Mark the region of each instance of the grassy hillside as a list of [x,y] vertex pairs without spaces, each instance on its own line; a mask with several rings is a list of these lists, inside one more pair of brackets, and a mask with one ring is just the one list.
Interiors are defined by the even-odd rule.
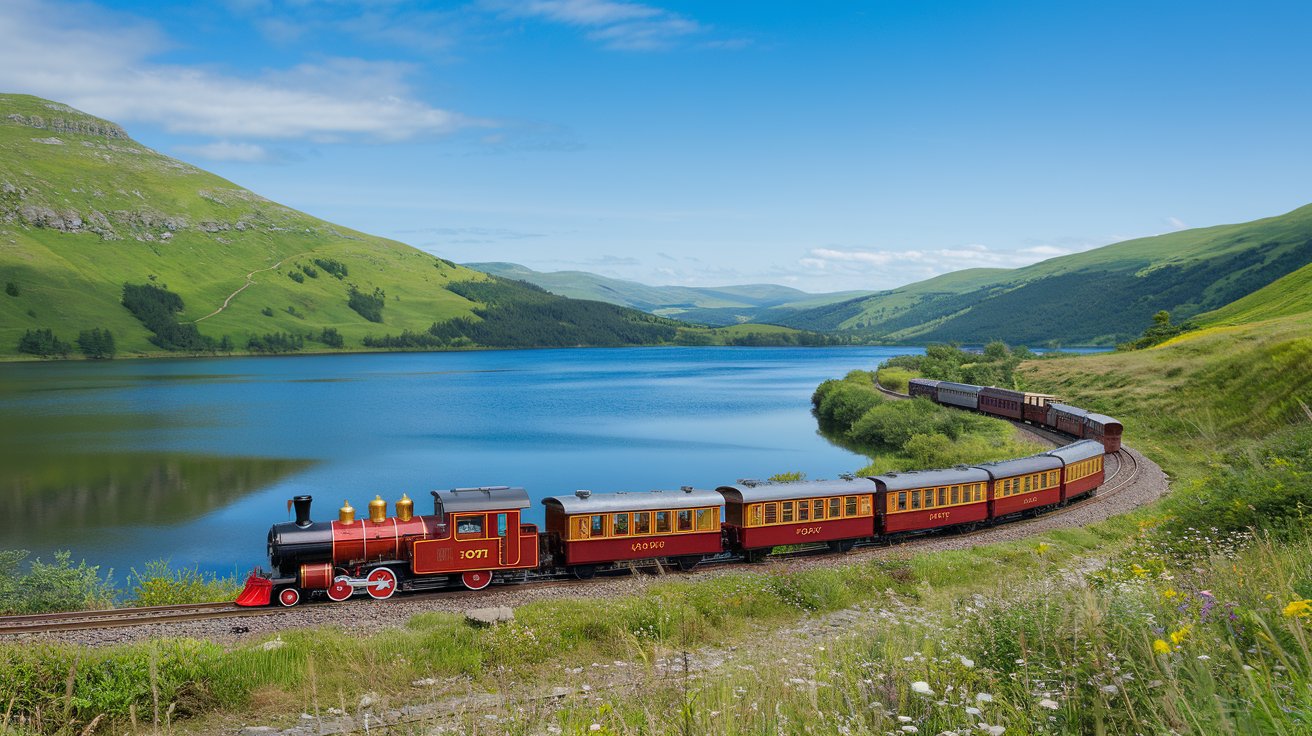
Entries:
[[1193,322],[1205,327],[1249,324],[1262,321],[1312,312],[1312,264],[1291,273],[1254,292],[1219,309],[1199,315]]
[[814,294],[775,284],[760,284],[711,287],[652,286],[632,281],[611,278],[580,271],[539,272],[515,263],[488,262],[464,264],[471,268],[491,274],[533,283],[552,293],[567,297],[603,301],[689,322],[720,326],[751,322],[775,322],[784,315],[869,295],[870,292],[855,291]]
[[74,343],[80,331],[101,328],[111,331],[120,356],[165,353],[139,319],[122,305],[125,284],[161,286],[181,298],[182,308],[174,316],[179,323],[194,323],[203,339],[228,339],[237,353],[245,352],[251,339],[274,332],[292,337],[305,350],[360,349],[385,335],[424,331],[438,323],[447,337],[437,347],[480,345],[477,326],[489,319],[497,320],[500,345],[534,346],[539,325],[555,324],[568,312],[570,345],[646,344],[673,340],[677,323],[664,324],[648,315],[592,302],[576,303],[501,281],[498,293],[519,295],[492,305],[471,297],[477,285],[494,279],[400,243],[350,230],[274,203],[219,177],[141,146],[114,124],[49,101],[23,95],[0,95],[0,358],[16,358],[20,338],[30,330],[48,329],[65,343]]
[[984,342],[998,338],[1016,344],[1112,344],[1139,335],[1159,309],[1170,311],[1177,321],[1220,308],[1312,262],[1312,209],[1310,205],[1286,214],[1247,223],[1196,229],[1122,242],[1082,253],[1055,258],[1020,269],[989,273],[974,272],[953,290],[931,281],[868,298],[796,315],[783,323],[802,328],[866,330],[873,336],[891,340]]

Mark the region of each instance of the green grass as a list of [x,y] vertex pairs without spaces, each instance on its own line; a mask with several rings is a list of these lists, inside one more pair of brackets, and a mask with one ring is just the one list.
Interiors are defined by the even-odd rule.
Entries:
[[1241,325],[1286,317],[1304,315],[1312,312],[1312,265],[1308,265],[1283,277],[1260,289],[1219,309],[1198,316],[1193,320],[1203,327]]

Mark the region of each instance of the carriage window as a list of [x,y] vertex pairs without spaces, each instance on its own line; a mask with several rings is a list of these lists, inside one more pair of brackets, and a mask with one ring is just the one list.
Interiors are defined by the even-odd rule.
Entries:
[[777,509],[778,505],[777,503],[767,503],[765,506],[765,524],[773,524],[777,522],[777,517],[778,513]]
[[[907,492],[898,492],[898,510],[903,511],[907,509]],[[851,501],[850,497],[848,500]]]
[[507,520],[507,514],[502,513],[497,515],[497,534],[499,537],[503,537],[507,536],[507,529],[508,525]]
[[650,534],[650,512],[642,512],[640,513],[634,513],[633,518],[634,533],[641,535]]
[[460,515],[456,516],[456,521],[457,539],[483,538],[484,520],[482,513],[477,515]]
[[629,532],[629,513],[612,514],[612,536],[626,536]]
[[605,536],[605,515],[593,515],[590,518],[591,537],[601,537]]
[[762,504],[754,504],[750,506],[749,521],[749,526],[760,526],[763,522],[763,511]]
[[[845,499],[845,516],[857,516],[857,497],[850,496]],[[863,513],[870,513],[869,508],[869,497],[861,497]],[[899,506],[905,510],[905,501],[903,498]]]
[[940,487],[938,490],[937,505],[942,506],[947,504],[947,487]]
[[924,491],[924,504],[926,508],[932,508],[935,504],[935,493],[933,488]]
[[1023,480],[1023,489],[1026,493],[1031,490],[1031,477],[1027,475]]
[[802,522],[810,520],[810,503],[806,501],[801,501],[797,503],[797,521]]
[[829,505],[828,514],[829,518],[839,518],[842,514],[842,500],[839,498],[829,499]]
[[911,491],[911,509],[917,509],[921,508],[921,491]]
[[982,501],[984,498],[985,489],[984,488],[984,484],[980,483],[973,484],[975,489],[974,498],[975,501]]
[[656,533],[667,533],[671,531],[670,511],[658,511],[654,513],[656,517],[655,526]]
[[960,502],[960,486],[955,485],[951,487],[951,503],[955,505]]
[[719,517],[719,508],[705,508],[696,510],[696,526],[698,531],[713,531],[718,527]]
[[785,523],[794,522],[794,502],[782,502],[781,505],[782,508],[781,521]]
[[813,503],[813,520],[822,520],[825,516],[825,500],[815,500]]
[[693,525],[692,510],[681,510],[677,512],[677,530],[683,532],[688,531],[692,531]]

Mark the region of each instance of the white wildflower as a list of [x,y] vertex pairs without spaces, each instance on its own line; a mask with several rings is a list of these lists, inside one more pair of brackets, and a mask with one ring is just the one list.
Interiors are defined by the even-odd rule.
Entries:
[[897,716],[897,720],[902,723],[908,723],[914,720],[910,717],[902,715]]
[[1052,710],[1056,710],[1060,707],[1058,702],[1048,698],[1045,698],[1039,702],[1039,706],[1045,708]]
[[993,702],[993,697],[991,694],[982,692],[976,694],[975,698],[976,702],[985,703]]
[[913,691],[919,694],[928,695],[934,694],[933,690],[930,687],[926,681],[917,681],[912,683],[911,687]]
[[589,732],[597,732],[601,731],[602,727],[600,724],[594,723],[589,726]]
[[907,733],[918,733],[918,728],[913,725],[903,725],[900,730]]
[[964,656],[961,656],[960,659],[962,665],[967,668],[973,668],[975,664],[973,660],[968,658]]
[[981,714],[981,710],[979,708],[973,707],[967,707],[964,711],[968,714],[977,716]]
[[1210,656],[1206,655],[1207,654],[1202,654],[1197,657],[1198,660],[1203,661],[1207,661],[1211,659]]
[[1104,693],[1111,695],[1116,695],[1119,691],[1118,686],[1111,684],[1100,687],[1100,690]]
[[990,736],[1002,736],[1006,730],[1005,726],[999,725],[994,725],[988,726],[985,729]]

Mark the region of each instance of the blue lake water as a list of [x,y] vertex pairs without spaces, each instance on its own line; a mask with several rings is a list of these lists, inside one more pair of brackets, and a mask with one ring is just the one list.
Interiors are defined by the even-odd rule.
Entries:
[[541,521],[539,498],[585,488],[598,492],[715,485],[787,471],[803,471],[810,478],[833,477],[862,467],[869,461],[819,436],[808,399],[819,381],[872,367],[888,356],[919,351],[912,348],[731,348],[707,347],[340,355],[304,357],[14,364],[0,367],[0,548],[27,549],[45,558],[58,548],[117,571],[118,578],[152,558],[227,573],[261,564],[268,525],[288,518],[285,500],[296,494],[313,494],[315,519],[332,518],[344,499],[362,512],[376,493],[391,503],[407,492],[421,512],[429,512],[432,489],[486,485],[523,485],[535,501],[529,520]]

